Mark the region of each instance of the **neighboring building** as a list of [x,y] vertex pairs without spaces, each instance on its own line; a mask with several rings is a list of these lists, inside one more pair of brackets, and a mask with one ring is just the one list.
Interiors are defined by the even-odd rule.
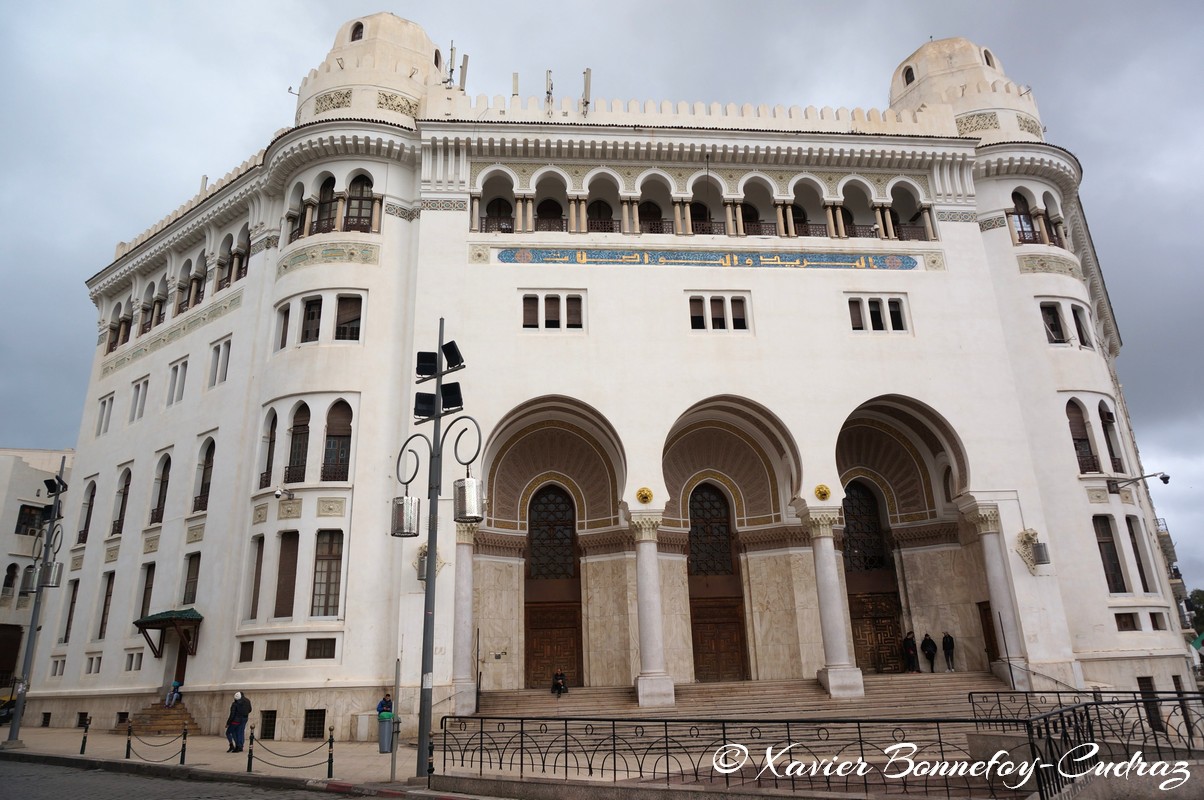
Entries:
[[24,656],[25,637],[32,612],[33,595],[20,592],[25,571],[33,571],[36,560],[41,556],[45,532],[45,510],[51,503],[44,481],[53,480],[59,471],[60,461],[64,462],[64,480],[68,483],[74,451],[29,450],[0,448],[0,545],[3,556],[0,568],[3,579],[0,595],[0,696],[6,696],[14,678],[19,675]]
[[[472,710],[475,689],[545,687],[558,666],[575,686],[635,686],[644,706],[671,704],[679,682],[820,678],[835,696],[860,695],[864,670],[899,670],[904,632],[954,634],[959,668],[1014,673],[1022,686],[1175,687],[1188,673],[1161,547],[1142,472],[1114,365],[1121,343],[1079,198],[1080,163],[1045,140],[1033,93],[1010,82],[994,54],[961,38],[928,42],[898,66],[886,111],[466,96],[421,27],[385,13],[345,23],[327,57],[301,84],[295,122],[252,158],[128,244],[87,285],[101,317],[69,504],[66,586],[51,594],[30,707],[67,726],[84,710],[104,725],[154,699],[179,676],[190,711],[210,733],[223,723],[232,689],[246,691],[275,737],[357,736],[401,655],[400,714],[417,709],[424,592],[416,571],[423,540],[389,537],[399,447],[413,431],[415,352],[435,349],[440,316],[468,364],[455,378],[486,439],[472,473],[484,480],[488,511],[481,524],[452,525],[449,500],[442,511],[434,675],[435,715]],[[447,446],[444,487],[463,474]],[[425,494],[425,452],[411,494]]]

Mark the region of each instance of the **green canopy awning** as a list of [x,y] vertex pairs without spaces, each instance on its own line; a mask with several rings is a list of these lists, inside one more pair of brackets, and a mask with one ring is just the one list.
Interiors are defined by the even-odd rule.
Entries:
[[[193,608],[165,611],[149,615],[135,621],[135,626],[142,634],[150,647],[155,658],[161,658],[162,654],[165,631],[174,630],[189,655],[195,655],[200,623],[204,617]],[[157,643],[150,635],[151,630],[159,630],[159,634]]]

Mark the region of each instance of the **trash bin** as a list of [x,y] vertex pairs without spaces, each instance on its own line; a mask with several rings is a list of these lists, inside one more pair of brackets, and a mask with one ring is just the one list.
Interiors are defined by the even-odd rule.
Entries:
[[393,713],[389,712],[381,712],[378,717],[378,734],[379,752],[383,754],[392,752]]

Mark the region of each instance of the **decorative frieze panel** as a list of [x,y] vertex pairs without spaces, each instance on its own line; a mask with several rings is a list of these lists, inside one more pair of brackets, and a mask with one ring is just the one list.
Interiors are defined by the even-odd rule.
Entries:
[[395,216],[407,221],[415,221],[419,219],[421,210],[420,208],[406,208],[400,205],[392,203],[386,203],[384,206],[384,213],[388,215]]
[[391,93],[382,91],[378,91],[377,96],[377,107],[389,111],[402,114],[413,117],[417,115],[418,111],[418,103],[414,100],[395,93]]
[[805,528],[796,526],[782,526],[768,529],[748,530],[741,530],[738,534],[739,544],[748,552],[768,550],[778,550],[790,547],[808,547],[811,543],[811,538],[809,533]]
[[891,533],[898,546],[903,549],[939,545],[955,545],[959,544],[958,528],[957,524],[951,522],[904,528],[896,527],[891,529]]
[[977,212],[966,210],[940,210],[936,212],[936,220],[943,222],[963,222],[972,223],[978,221]]
[[143,553],[146,554],[158,552],[159,542],[159,538],[158,534],[153,536],[149,536],[144,539],[143,548]]
[[1106,504],[1110,503],[1109,494],[1105,488],[1087,488],[1088,501],[1093,504]]
[[286,519],[300,519],[302,510],[302,501],[299,499],[281,500],[278,504],[277,519],[281,520]]
[[527,541],[526,535],[509,534],[478,529],[474,543],[474,548],[477,555],[497,556],[520,559],[524,557]]
[[957,117],[955,121],[959,135],[965,136],[977,131],[999,129],[1000,123],[996,112],[982,112]]
[[191,526],[187,529],[185,540],[187,544],[191,544],[202,541],[204,536],[204,526],[202,523],[201,525]]
[[1040,123],[1035,118],[1022,114],[1016,114],[1018,126],[1021,130],[1034,136],[1039,138],[1043,138],[1044,131]]
[[628,551],[634,551],[634,541],[631,530],[619,530],[583,533],[578,535],[577,540],[583,556],[595,556]]
[[241,288],[237,292],[225,297],[219,302],[214,302],[197,310],[190,311],[186,318],[155,335],[138,339],[136,344],[103,363],[101,367],[101,376],[105,377],[181,338],[191,331],[206,325],[241,307],[243,292]]
[[252,524],[259,524],[267,522],[268,514],[268,504],[261,504],[254,507],[252,518]]
[[872,254],[820,253],[785,250],[770,252],[730,250],[655,250],[639,248],[585,248],[563,249],[533,247],[529,248],[502,248],[497,251],[498,263],[533,264],[561,264],[627,266],[649,265],[754,268],[805,268],[875,270],[915,270],[921,263],[915,256],[903,254]]
[[343,517],[345,514],[346,498],[319,498],[317,502],[317,516],[322,517]]
[[251,244],[250,251],[250,255],[253,256],[267,249],[275,249],[279,245],[279,235],[269,235]]
[[319,114],[341,108],[347,108],[351,106],[352,89],[343,90],[330,92],[320,95],[315,98],[315,114]]
[[468,210],[467,201],[462,199],[455,200],[451,199],[426,199],[422,201],[421,209],[425,211],[442,211],[465,212]]
[[116,544],[106,548],[104,561],[107,563],[115,562],[118,558],[120,545]]
[[1046,273],[1067,275],[1081,281],[1085,279],[1082,270],[1078,263],[1070,259],[1056,256],[1036,255],[1017,256],[1021,273]]
[[291,253],[280,261],[277,267],[277,278],[301,268],[327,264],[350,263],[375,265],[379,263],[379,245],[362,243],[332,242],[303,247]]
[[979,220],[979,225],[980,231],[984,232],[1000,228],[1005,228],[1007,225],[1006,215],[997,216],[984,218]]
[[72,556],[70,564],[70,571],[79,571],[82,567],[84,558],[82,553],[80,554],[76,554]]

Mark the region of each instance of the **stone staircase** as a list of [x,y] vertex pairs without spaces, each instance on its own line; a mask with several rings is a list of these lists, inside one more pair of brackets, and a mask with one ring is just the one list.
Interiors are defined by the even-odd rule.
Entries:
[[[160,701],[146,707],[132,715],[130,721],[134,734],[139,736],[156,735],[180,735],[186,724],[190,734],[200,734],[200,728],[182,700],[169,709]],[[119,725],[113,728],[112,732],[124,735],[127,731],[127,726]]]
[[577,687],[558,699],[546,689],[482,692],[478,716],[644,717],[717,719],[722,718],[829,718],[834,719],[875,718],[971,718],[968,693],[1006,691],[1009,687],[987,671],[966,673],[870,674],[864,676],[865,696],[853,699],[831,699],[817,680],[763,681],[681,684],[675,687],[676,705],[670,708],[640,708],[632,687]]

